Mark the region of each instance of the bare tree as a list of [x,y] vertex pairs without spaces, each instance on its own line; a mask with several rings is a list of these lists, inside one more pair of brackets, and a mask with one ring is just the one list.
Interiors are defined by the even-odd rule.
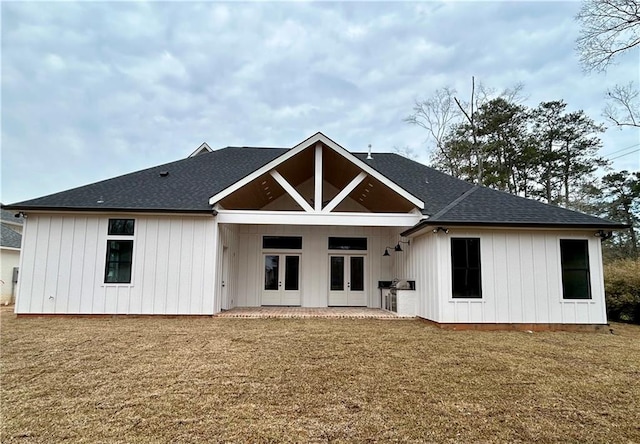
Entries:
[[580,55],[580,60],[586,71],[604,71],[613,61],[616,56],[640,44],[640,0],[585,0],[576,18],[581,24],[581,33],[577,41],[577,49]]
[[469,103],[470,109],[469,113],[466,111],[464,106],[458,98],[454,97],[455,102],[461,112],[465,117],[469,123],[471,131],[472,141],[472,148],[478,160],[478,184],[483,184],[483,154],[480,149],[477,138],[477,126],[475,123],[475,119],[474,104],[476,99],[475,96],[475,79],[472,75],[471,98]]
[[413,113],[402,120],[407,123],[414,124],[426,129],[436,148],[438,155],[443,156],[448,163],[452,160],[448,158],[448,154],[444,148],[446,136],[453,124],[460,120],[460,114],[455,105],[455,89],[446,87],[441,89],[436,90],[431,97],[421,101],[416,99],[413,109]]
[[476,89],[476,101],[475,108],[479,109],[484,105],[497,98],[501,98],[510,103],[521,104],[527,100],[529,96],[523,94],[525,85],[521,82],[516,83],[511,87],[503,89],[499,94],[497,89],[492,87],[487,87],[482,81],[478,81]]
[[401,147],[400,146],[394,145],[392,148],[393,153],[397,154],[408,159],[415,160],[419,157],[418,156],[414,149],[406,145]]
[[[576,18],[581,24],[581,33],[576,43],[582,66],[587,71],[605,71],[618,55],[640,45],[640,0],[584,0],[582,7]],[[603,115],[618,126],[640,127],[640,112],[638,102],[638,91],[631,82],[625,86],[617,85],[607,91],[608,98]]]
[[640,94],[632,82],[630,82],[626,85],[617,85],[607,91],[608,101],[602,115],[610,120],[618,126],[627,126],[640,128]]

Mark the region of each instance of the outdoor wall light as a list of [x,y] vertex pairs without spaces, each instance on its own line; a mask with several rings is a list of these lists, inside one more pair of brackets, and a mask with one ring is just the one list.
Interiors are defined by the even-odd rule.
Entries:
[[432,230],[434,234],[435,233],[438,233],[440,231],[445,232],[443,233],[448,234],[449,231],[448,228],[442,227],[437,227]]
[[393,247],[388,246],[384,248],[386,249],[385,250],[383,256],[390,256],[389,249],[395,248]]
[[402,252],[403,250],[400,244],[402,243],[406,243],[408,246],[410,243],[410,241],[402,241],[400,240],[394,248],[395,251],[398,252]]

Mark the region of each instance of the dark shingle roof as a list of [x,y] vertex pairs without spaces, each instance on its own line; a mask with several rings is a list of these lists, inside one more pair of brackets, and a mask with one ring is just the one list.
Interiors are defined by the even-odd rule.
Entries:
[[[10,205],[9,208],[25,210],[60,210],[194,212],[207,213],[212,211],[207,199],[288,151],[283,148],[250,148],[229,147],[223,149],[151,168],[66,191]],[[431,224],[437,223],[502,225],[506,224],[523,225],[563,225],[610,228],[621,228],[623,225],[483,187],[478,187],[396,154],[388,153],[373,153],[373,160],[366,160],[366,153],[354,153],[357,157],[410,193],[425,202],[423,213],[431,217],[426,223]],[[159,176],[162,171],[170,173],[165,177]]]
[[480,186],[475,186],[428,219],[423,221],[414,227],[401,234],[407,235],[417,231],[423,227],[441,225],[445,226],[460,225],[489,226],[563,227],[614,229],[627,227],[626,225],[563,208],[524,198],[500,191]]
[[[84,186],[34,199],[10,205],[9,208],[24,209],[108,210],[119,211],[125,210],[171,212],[211,212],[211,207],[208,203],[209,198],[285,152],[284,149],[242,148],[230,147],[210,153],[206,153]],[[167,176],[161,177],[160,172],[169,172]]]
[[457,179],[432,168],[393,153],[373,153],[373,160],[366,160],[366,153],[355,153],[356,157],[365,162],[401,187],[420,199],[426,204],[422,214],[430,215],[434,214],[463,193],[474,186],[465,181]]
[[15,248],[20,248],[22,236],[21,235],[4,224],[0,224],[0,246],[4,247]]

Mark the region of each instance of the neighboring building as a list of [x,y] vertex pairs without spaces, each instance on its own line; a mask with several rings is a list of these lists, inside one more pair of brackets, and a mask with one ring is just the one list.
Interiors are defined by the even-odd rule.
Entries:
[[16,284],[14,281],[15,271],[19,266],[23,221],[22,217],[16,218],[14,213],[1,208],[0,213],[0,285],[1,289],[0,296],[0,304],[6,305],[11,303],[15,300]]
[[438,323],[573,324],[606,324],[600,241],[610,231],[624,225],[467,183],[395,154],[376,153],[372,156],[350,153],[320,132],[290,149],[230,147],[214,151],[202,147],[186,159],[9,206],[26,214],[20,289],[16,306],[16,313],[107,314],[212,314],[238,306],[287,305],[310,307],[345,306],[381,307],[385,305],[378,284],[396,278],[415,282],[414,290],[399,290],[393,305],[401,314],[418,316]]

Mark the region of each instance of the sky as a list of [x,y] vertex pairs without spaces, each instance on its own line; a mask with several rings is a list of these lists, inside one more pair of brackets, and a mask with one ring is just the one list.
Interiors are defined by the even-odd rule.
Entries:
[[[403,122],[417,100],[427,98],[444,86],[455,88],[462,99],[470,95],[471,77],[498,91],[524,83],[524,104],[535,107],[539,102],[564,99],[570,111],[581,110],[601,123],[606,90],[617,83],[640,82],[640,59],[638,49],[624,54],[604,73],[583,74],[574,46],[580,30],[575,18],[580,2],[273,2],[5,2],[1,2],[1,201],[6,204],[41,196],[184,158],[206,141],[214,150],[228,146],[265,146],[292,147],[319,130],[351,152],[364,152],[371,143],[374,153],[410,149],[422,163],[428,163],[431,145],[424,129]],[[640,130],[609,128],[602,138],[601,156],[613,159],[615,169],[640,170]]]

